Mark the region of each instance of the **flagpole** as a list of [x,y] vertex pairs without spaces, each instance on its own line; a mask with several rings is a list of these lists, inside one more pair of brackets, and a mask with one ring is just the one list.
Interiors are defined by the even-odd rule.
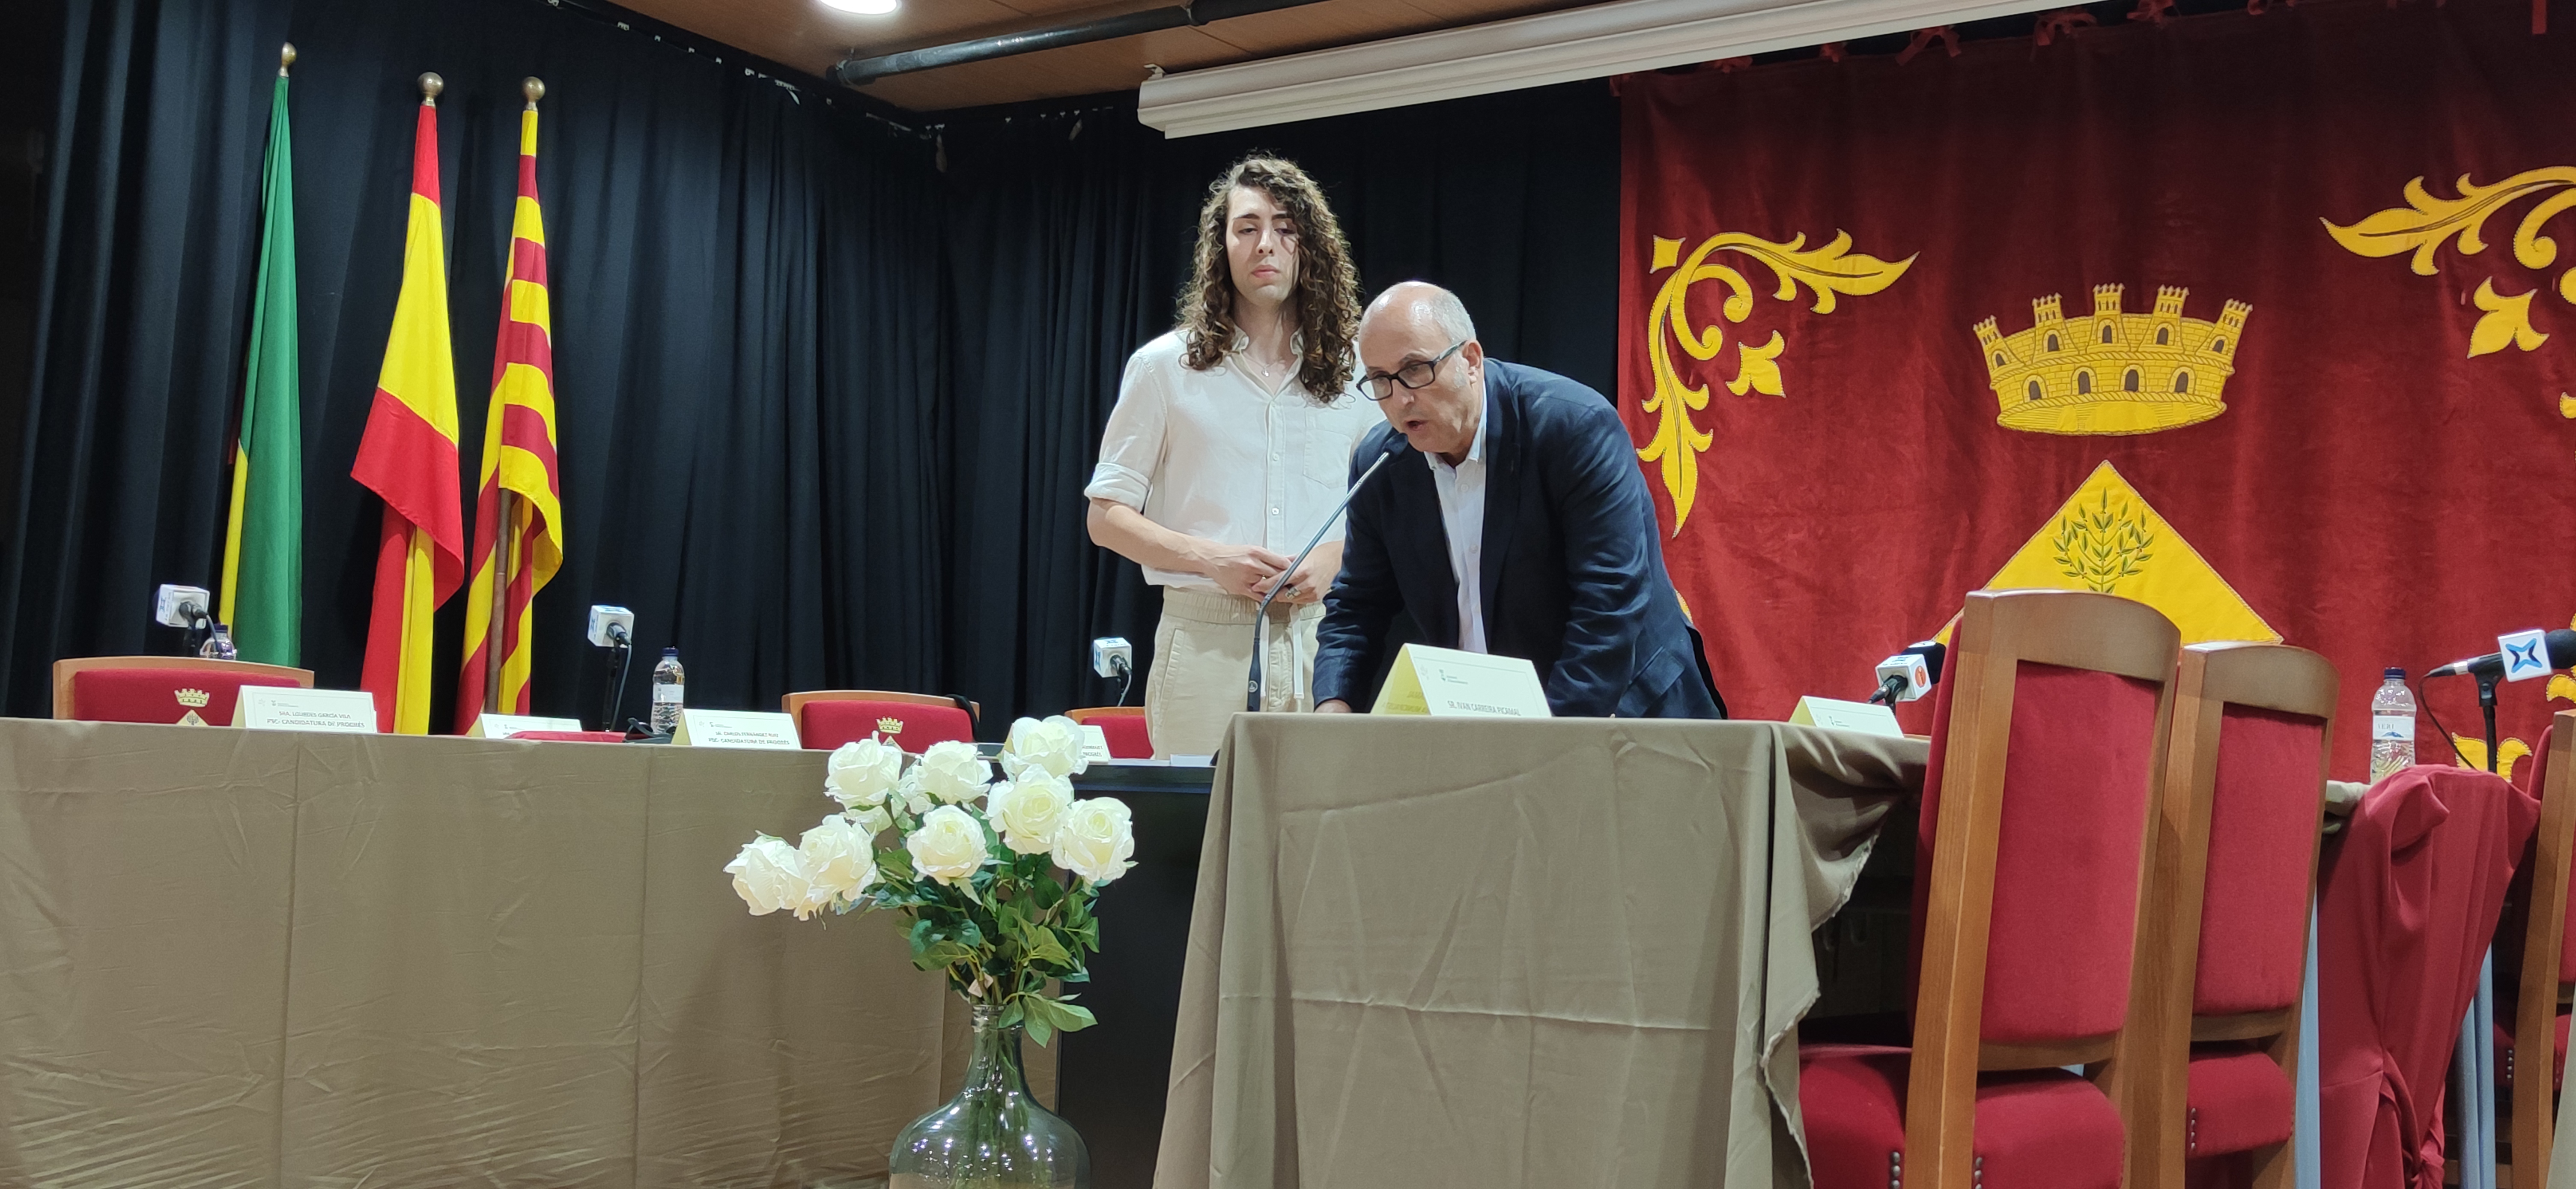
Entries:
[[509,558],[516,531],[513,518],[515,496],[508,488],[501,488],[491,567],[493,602],[485,650],[486,671],[484,713],[513,714],[516,708],[502,706],[500,702],[504,661],[503,647],[510,578]]

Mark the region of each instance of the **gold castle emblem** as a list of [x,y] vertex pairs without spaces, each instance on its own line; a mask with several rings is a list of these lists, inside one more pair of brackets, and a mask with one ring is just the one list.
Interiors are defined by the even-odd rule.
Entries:
[[183,707],[191,709],[203,709],[209,705],[211,694],[207,691],[191,688],[180,688],[173,691],[176,702]]
[[2124,313],[2121,284],[2096,285],[2093,314],[2068,320],[2055,293],[2033,301],[2033,326],[2006,338],[1991,317],[1974,326],[1999,404],[1998,424],[2014,430],[2067,435],[2129,435],[2159,432],[2208,421],[2226,411],[2221,398],[2251,305],[2240,301],[2226,301],[2217,323],[2182,316],[2186,287],[2160,287],[2152,313]]
[[904,720],[892,717],[881,717],[877,722],[877,731],[881,734],[888,736],[895,736],[901,734],[905,727]]

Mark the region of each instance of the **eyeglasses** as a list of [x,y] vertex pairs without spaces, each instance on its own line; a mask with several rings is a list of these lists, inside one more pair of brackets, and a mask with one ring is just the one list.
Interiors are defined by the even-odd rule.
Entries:
[[1418,390],[1432,383],[1443,363],[1462,348],[1470,340],[1460,339],[1434,358],[1408,364],[1391,373],[1371,372],[1364,377],[1367,393],[1372,401],[1383,401],[1393,396],[1393,385],[1400,383],[1406,390]]

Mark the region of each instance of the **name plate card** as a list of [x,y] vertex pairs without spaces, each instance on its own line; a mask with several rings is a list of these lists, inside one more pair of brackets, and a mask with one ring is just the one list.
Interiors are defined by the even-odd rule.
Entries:
[[242,686],[231,726],[259,729],[371,734],[380,733],[374,696],[363,691],[332,690],[263,686]]
[[1877,704],[1807,696],[1801,698],[1789,720],[1793,724],[1848,730],[1894,738],[1904,738],[1904,733],[1891,708]]
[[782,712],[735,711],[683,708],[672,741],[675,745],[719,748],[797,750],[803,748],[792,717]]
[[497,714],[487,713],[478,718],[469,733],[469,737],[504,739],[522,731],[549,731],[576,732],[582,730],[580,723],[573,719],[550,717]]
[[1104,728],[1097,724],[1080,724],[1083,757],[1087,764],[1106,764],[1117,762],[1111,752]]
[[1551,711],[1533,665],[1526,659],[1407,644],[1400,649],[1395,664],[1372,709],[1371,713],[1457,717],[1551,717]]

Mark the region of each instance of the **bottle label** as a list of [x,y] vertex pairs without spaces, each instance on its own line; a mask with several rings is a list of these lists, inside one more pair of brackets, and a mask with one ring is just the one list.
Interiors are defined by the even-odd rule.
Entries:
[[658,684],[653,687],[652,698],[653,703],[682,703],[684,686],[677,683],[671,684]]
[[2372,720],[2374,741],[2398,741],[2411,743],[2415,740],[2416,726],[2414,715],[2401,715],[2375,714]]

